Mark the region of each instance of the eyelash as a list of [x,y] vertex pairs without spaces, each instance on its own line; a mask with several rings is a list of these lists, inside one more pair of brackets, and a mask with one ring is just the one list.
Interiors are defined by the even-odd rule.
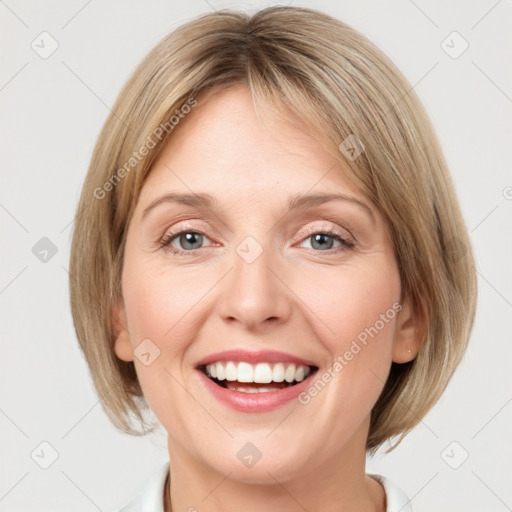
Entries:
[[[198,230],[190,229],[183,229],[181,230],[167,233],[160,242],[160,247],[165,250],[175,255],[182,255],[195,256],[200,249],[188,251],[177,249],[170,245],[173,240],[183,234],[196,234],[208,237],[208,234]],[[341,246],[335,249],[334,252],[338,252],[340,250],[351,250],[355,248],[355,243],[349,240],[340,232],[332,228],[328,228],[323,230],[315,229],[310,229],[305,237],[301,241],[303,242],[315,234],[327,235],[335,240],[340,242]],[[332,254],[333,249],[322,251],[314,249],[310,249],[313,251],[323,253]]]

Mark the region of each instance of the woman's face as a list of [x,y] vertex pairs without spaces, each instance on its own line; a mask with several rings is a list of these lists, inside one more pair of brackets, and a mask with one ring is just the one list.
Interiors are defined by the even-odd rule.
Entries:
[[265,115],[262,122],[256,115],[248,89],[238,86],[217,95],[197,107],[181,121],[146,179],[128,230],[122,278],[123,302],[114,306],[114,313],[125,330],[116,332],[115,351],[119,359],[133,361],[148,404],[168,432],[170,457],[207,467],[235,479],[261,483],[285,480],[348,460],[363,460],[371,410],[383,388],[392,360],[400,362],[413,358],[409,306],[399,304],[401,287],[396,261],[381,213],[348,181],[339,165],[315,141],[299,129]]

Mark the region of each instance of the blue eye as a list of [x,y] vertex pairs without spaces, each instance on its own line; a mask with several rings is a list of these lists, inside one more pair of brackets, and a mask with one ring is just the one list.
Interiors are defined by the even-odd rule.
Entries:
[[[173,232],[166,234],[160,243],[161,247],[173,254],[182,255],[196,255],[199,250],[207,246],[203,246],[204,240],[209,240],[205,233],[199,231],[187,230],[180,230],[182,231]],[[311,249],[320,252],[325,252],[333,250],[336,252],[340,250],[354,248],[355,244],[351,241],[343,234],[330,228],[325,230],[316,231],[303,239],[302,244],[307,240],[311,240]],[[178,242],[178,247],[174,246],[174,242]]]
[[[202,248],[203,241],[207,238],[205,234],[200,232],[183,230],[176,233],[170,233],[164,237],[160,245],[175,254],[179,254],[183,253],[190,254],[195,254],[195,250]],[[171,244],[176,240],[180,244],[181,248],[177,248]]]
[[304,241],[311,240],[311,248],[315,250],[319,250],[321,252],[331,250],[337,241],[339,245],[334,249],[341,247],[342,246],[349,249],[354,247],[354,243],[353,243],[348,240],[340,233],[331,229],[319,231],[311,235],[304,239]]

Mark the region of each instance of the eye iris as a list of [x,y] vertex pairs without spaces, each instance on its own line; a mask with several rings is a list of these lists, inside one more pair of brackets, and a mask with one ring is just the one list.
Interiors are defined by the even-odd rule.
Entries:
[[[312,247],[315,249],[331,249],[333,244],[333,239],[331,236],[324,234],[317,234],[312,236]],[[315,248],[315,244],[319,242],[320,242],[320,246]],[[325,244],[326,238],[327,240],[327,244]]]
[[[181,246],[185,249],[196,249],[201,247],[203,234],[195,233],[185,233],[180,235],[179,239]],[[186,245],[191,243],[192,247]]]
[[[200,248],[203,240],[203,235],[195,232],[186,232],[179,235],[178,239],[182,248],[186,250],[192,250]],[[332,248],[334,243],[334,237],[325,233],[318,233],[309,237],[312,239],[312,247],[315,249],[324,249],[328,250]]]

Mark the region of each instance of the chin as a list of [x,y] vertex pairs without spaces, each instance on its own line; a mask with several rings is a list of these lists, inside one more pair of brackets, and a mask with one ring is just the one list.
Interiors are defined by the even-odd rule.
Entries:
[[215,451],[208,450],[208,457],[203,459],[203,463],[222,475],[229,475],[230,480],[257,485],[275,485],[277,480],[280,483],[292,480],[309,472],[309,468],[318,465],[319,461],[314,462],[314,454],[318,452],[320,447],[306,447],[291,432],[288,436],[285,429],[272,439],[273,434],[268,437],[269,430],[253,435],[237,436],[224,446],[218,444]]

